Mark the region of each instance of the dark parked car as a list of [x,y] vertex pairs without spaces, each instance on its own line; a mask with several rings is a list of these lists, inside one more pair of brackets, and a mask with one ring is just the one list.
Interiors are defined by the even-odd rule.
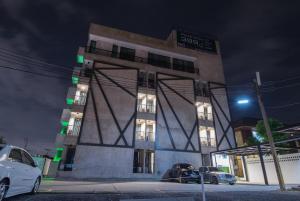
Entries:
[[200,183],[200,181],[199,172],[195,170],[195,169],[192,165],[185,163],[176,163],[178,164],[174,164],[171,169],[170,168],[164,176],[164,179],[170,181],[176,181],[180,183],[184,183],[193,182]]
[[204,182],[208,182],[212,184],[227,183],[231,185],[233,185],[236,183],[236,179],[234,175],[227,173],[224,172],[218,169],[217,167],[204,166],[199,168],[199,172],[203,174],[204,176]]

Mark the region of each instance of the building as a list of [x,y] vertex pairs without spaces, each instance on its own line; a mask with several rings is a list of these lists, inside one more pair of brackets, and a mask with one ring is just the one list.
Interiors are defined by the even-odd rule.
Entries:
[[195,35],[179,30],[173,30],[166,40],[162,40],[99,25],[91,24],[89,31],[87,46],[79,48],[77,58],[78,66],[74,70],[72,78],[73,86],[69,89],[66,101],[69,107],[62,112],[61,123],[62,128],[56,139],[56,155],[54,159],[59,167],[58,175],[63,177],[96,178],[160,178],[175,163],[181,162],[190,163],[196,167],[211,164],[210,152],[221,149],[234,148],[236,144],[233,132],[230,123],[230,114],[228,106],[227,95],[219,43],[216,39]]
[[244,146],[248,145],[248,141],[250,137],[251,139],[255,133],[256,127],[257,124],[260,119],[249,117],[245,118],[243,118],[232,123],[232,127],[233,125],[236,140],[237,146],[238,147]]

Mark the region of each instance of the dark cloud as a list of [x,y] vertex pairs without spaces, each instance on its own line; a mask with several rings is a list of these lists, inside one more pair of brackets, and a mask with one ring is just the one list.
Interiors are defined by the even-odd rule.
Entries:
[[[118,1],[114,0],[108,1],[79,1],[41,0],[37,1],[15,0],[1,0],[0,5],[0,48],[33,56],[41,59],[47,62],[59,64],[67,67],[75,64],[75,57],[78,46],[85,46],[90,21],[155,37],[165,38],[173,26],[179,26],[199,33],[203,32],[218,36],[221,43],[222,53],[227,83],[232,86],[251,82],[257,70],[261,72],[263,80],[276,80],[300,74],[298,58],[300,42],[299,13],[298,9],[300,5],[299,1],[237,1],[232,0],[224,1],[150,1],[146,0]],[[45,78],[8,70],[0,69],[0,84],[1,88],[0,107],[0,135],[4,135],[9,142],[23,145],[25,136],[29,138],[31,147],[34,151],[38,147],[52,147],[59,128],[59,118],[63,108],[66,94],[70,81]],[[245,89],[229,88],[232,114],[234,119],[246,116],[259,116],[255,101],[247,108],[238,107],[233,103],[238,96],[246,95],[254,100],[254,95],[249,87]],[[299,101],[300,97],[296,92],[298,87],[294,87],[263,94],[266,106],[281,105]],[[288,123],[297,122],[300,118],[300,108],[295,106],[284,109],[268,109],[269,115]],[[35,65],[22,66],[5,62],[0,50],[0,65],[11,65],[19,68],[37,70]],[[56,70],[57,75],[71,77],[69,72]],[[17,62],[26,62],[18,58]],[[51,66],[44,66],[52,70]]]

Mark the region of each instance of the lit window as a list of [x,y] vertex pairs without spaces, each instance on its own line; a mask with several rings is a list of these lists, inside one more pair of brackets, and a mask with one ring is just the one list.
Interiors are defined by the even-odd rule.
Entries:
[[77,63],[82,64],[84,63],[84,56],[82,55],[77,55]]
[[136,140],[148,141],[153,142],[155,141],[155,121],[150,120],[138,119],[137,118],[136,125]]
[[69,122],[68,121],[67,135],[78,136],[79,134],[80,129],[81,125],[82,117],[82,113],[76,113],[72,112],[71,115]]
[[198,102],[196,103],[198,118],[202,120],[211,120],[209,121],[213,120],[212,109],[212,107],[210,103]]
[[138,112],[142,112],[155,113],[156,105],[156,97],[155,95],[151,95],[140,93],[138,93],[138,99],[137,110]]
[[215,147],[216,145],[215,131],[214,128],[210,127],[200,126],[199,131],[201,144],[205,146]]
[[53,161],[55,162],[59,162],[61,160],[64,148],[56,148],[56,155],[54,157]]
[[78,83],[77,88],[74,100],[74,104],[81,105],[85,105],[87,94],[88,89],[88,85],[80,84],[79,85]]

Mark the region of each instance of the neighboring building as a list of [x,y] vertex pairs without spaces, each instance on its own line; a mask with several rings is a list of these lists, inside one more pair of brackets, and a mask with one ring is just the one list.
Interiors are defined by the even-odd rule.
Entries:
[[238,147],[245,146],[249,145],[247,143],[249,139],[249,138],[253,137],[253,135],[255,132],[257,122],[261,119],[246,117],[248,118],[243,118],[232,123],[232,125],[234,129],[237,146]]
[[80,67],[75,68],[72,80],[74,85],[69,90],[66,101],[70,108],[64,110],[61,119],[62,128],[56,139],[56,146],[57,152],[54,159],[59,165],[59,176],[94,178],[159,178],[175,163],[181,162],[190,163],[196,167],[210,164],[210,152],[222,149],[234,148],[236,144],[230,120],[225,82],[219,44],[217,40],[195,35],[178,30],[173,30],[166,40],[157,39],[95,24],[91,24],[86,48],[79,48],[77,60]]

